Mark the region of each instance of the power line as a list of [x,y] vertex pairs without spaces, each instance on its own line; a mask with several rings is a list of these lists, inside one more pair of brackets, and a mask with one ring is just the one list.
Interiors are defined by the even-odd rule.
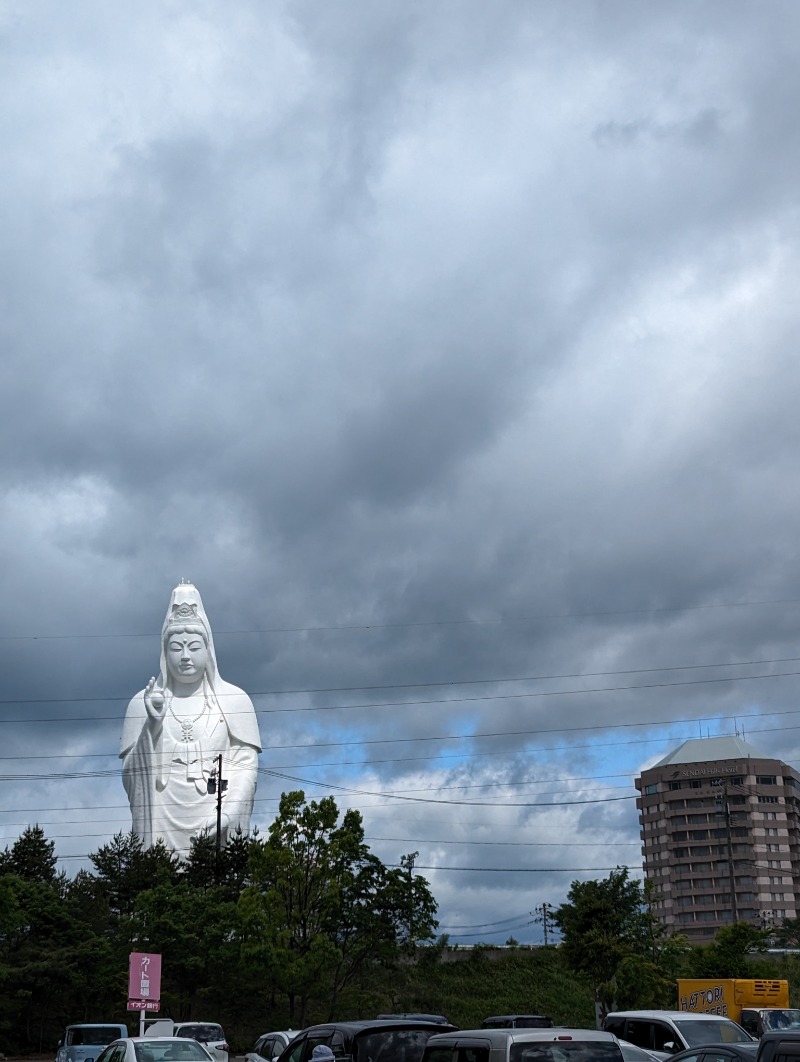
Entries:
[[[512,789],[522,786],[582,782],[592,782],[609,778],[629,777],[627,774],[621,775],[606,775],[578,776],[564,778],[546,778],[533,780],[481,783],[470,785],[446,785],[417,789],[404,788],[403,793],[412,793],[434,791],[448,791],[469,789],[502,788]],[[66,811],[86,811],[85,806],[60,804],[52,807],[26,808],[0,808],[0,814],[37,814],[41,812]],[[128,803],[120,804],[100,805],[93,803],[92,810],[128,810]],[[255,803],[277,803],[278,797],[255,797]],[[395,805],[369,805],[370,808],[393,807]],[[625,787],[606,787],[612,789],[629,788]]]
[[[466,734],[426,735],[407,737],[361,738],[346,741],[327,741],[315,739],[314,748],[346,748],[377,745],[413,744],[423,742],[474,741],[486,739],[533,736],[564,733],[565,727],[553,727],[511,731],[473,732]],[[761,720],[770,716],[783,716],[800,714],[800,708],[754,715],[704,716],[693,718],[676,718],[643,722],[600,724],[568,727],[570,733],[602,731],[606,732],[619,729],[681,725],[696,723],[713,723],[718,726],[725,722],[735,721],[744,722],[753,719]],[[0,756],[0,761],[64,759],[119,758],[118,752],[101,753],[19,754]],[[283,745],[270,745],[267,750],[271,753],[309,748],[308,742]],[[658,738],[645,738],[632,741],[625,744],[648,743]],[[796,729],[791,727],[770,729]]]
[[[593,672],[571,672],[509,678],[497,678],[367,686],[325,687],[298,689],[251,691],[250,696],[257,697],[399,689],[472,686],[477,685],[548,681],[621,675],[642,674],[734,667],[761,666],[800,661],[800,656],[759,660],[641,668]],[[518,699],[528,697],[560,696],[724,682],[734,682],[797,676],[800,672],[792,671],[765,675],[725,676],[710,679],[690,679],[670,682],[637,684],[615,687],[600,687],[585,689],[530,692],[449,698],[425,699],[318,706],[303,706],[271,709],[257,707],[256,714],[271,714],[448,703]],[[128,703],[130,695],[37,698],[12,698],[0,699],[0,705],[64,704],[87,703]],[[50,717],[3,720],[13,723],[111,720],[109,716],[92,716],[70,717]],[[219,700],[238,694],[217,694]]]
[[[214,638],[250,634],[303,633],[397,629],[438,626],[500,626],[548,620],[563,620],[632,615],[655,615],[800,603],[800,599],[768,599],[756,601],[725,602],[697,605],[634,609],[602,610],[589,612],[532,614],[525,616],[510,616],[487,619],[468,618],[427,620],[386,623],[345,624],[296,627],[253,628],[214,631]],[[142,638],[160,638],[160,633],[151,633],[60,634],[6,635],[0,636],[0,641],[39,640],[96,640]]]
[[[438,753],[430,756],[389,757],[331,761],[309,764],[286,765],[292,770],[300,767],[304,769],[355,766],[363,767],[389,763],[407,763],[452,760],[464,760],[464,753]],[[22,773],[0,775],[0,781],[43,780],[53,779],[66,780],[115,776],[119,771],[119,767],[112,770],[77,772]],[[619,747],[662,743],[665,739],[661,736],[589,745],[538,746],[536,753],[583,750],[588,749],[596,752]],[[362,742],[357,740],[343,743],[318,743],[327,747],[358,747],[363,744],[389,744],[402,741],[455,740],[451,738],[388,739]],[[110,758],[115,754],[93,754],[56,756],[28,756],[21,754],[3,758],[14,760]],[[479,759],[508,755],[507,749],[494,752],[471,753],[471,759]],[[759,733],[787,732],[800,729],[799,725],[786,727],[758,728]],[[544,733],[562,733],[562,729],[526,732],[531,734]],[[276,747],[288,750],[311,747],[307,745]],[[265,768],[258,768],[260,773],[271,774],[276,773]],[[489,736],[517,736],[512,731],[509,735],[499,734]],[[575,728],[575,733],[580,729],[598,729],[592,728]],[[466,735],[466,740],[475,735]],[[665,725],[660,722],[651,725]]]

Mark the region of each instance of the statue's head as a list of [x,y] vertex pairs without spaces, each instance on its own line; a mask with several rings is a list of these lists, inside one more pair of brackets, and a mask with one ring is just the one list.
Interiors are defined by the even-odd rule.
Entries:
[[208,664],[208,646],[204,629],[198,624],[178,624],[168,628],[165,639],[164,652],[167,668],[172,679],[180,683],[188,684],[196,682],[204,675]]
[[216,661],[211,630],[198,592],[192,584],[182,583],[173,592],[162,630],[161,663],[162,679],[170,683],[175,682],[188,684],[197,682],[206,673],[213,687],[216,676]]

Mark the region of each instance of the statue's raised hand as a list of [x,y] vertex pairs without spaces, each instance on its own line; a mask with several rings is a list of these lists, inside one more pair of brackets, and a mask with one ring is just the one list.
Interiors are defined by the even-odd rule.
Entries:
[[162,724],[166,708],[166,698],[163,689],[157,686],[155,678],[151,677],[144,691],[143,697],[148,716],[155,724]]

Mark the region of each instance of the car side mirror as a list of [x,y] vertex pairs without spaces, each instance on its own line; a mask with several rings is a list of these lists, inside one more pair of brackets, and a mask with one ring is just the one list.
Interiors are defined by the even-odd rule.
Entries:
[[664,1050],[670,1053],[676,1053],[680,1049],[678,1045],[673,1041],[668,1041],[663,1044],[663,1050]]

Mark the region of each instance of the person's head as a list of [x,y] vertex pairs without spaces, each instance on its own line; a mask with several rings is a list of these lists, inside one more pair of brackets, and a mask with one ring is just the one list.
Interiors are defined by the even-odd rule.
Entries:
[[312,1062],[333,1062],[335,1055],[329,1046],[325,1044],[318,1044],[313,1049],[311,1056]]

